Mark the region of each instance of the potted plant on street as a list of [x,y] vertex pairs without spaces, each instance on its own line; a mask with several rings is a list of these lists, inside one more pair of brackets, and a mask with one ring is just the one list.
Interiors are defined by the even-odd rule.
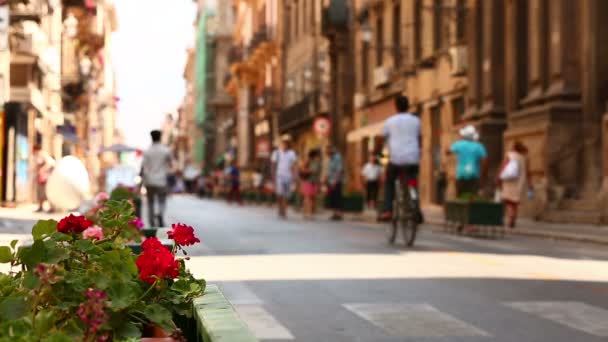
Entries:
[[504,223],[504,205],[501,203],[496,203],[474,194],[464,194],[457,199],[445,202],[444,211],[446,227],[456,226],[459,230],[466,226],[472,226],[486,228],[490,228],[503,227]]
[[126,244],[139,236],[130,222],[134,219],[132,207],[128,201],[116,201],[108,200],[94,221],[84,216],[70,215],[58,222],[52,220],[40,221],[32,228],[33,244],[19,248],[17,239],[8,246],[0,246],[0,263],[10,263],[10,274],[0,274],[0,336],[7,341],[117,341],[138,339],[151,331],[163,330],[167,335],[177,339],[181,338],[185,321],[193,315],[192,303],[194,298],[201,296],[205,288],[205,280],[196,280],[186,268],[184,260],[177,252],[188,246],[199,242],[192,227],[177,223],[168,234],[175,246],[171,251],[155,238],[146,239],[141,245],[142,253],[136,256]]

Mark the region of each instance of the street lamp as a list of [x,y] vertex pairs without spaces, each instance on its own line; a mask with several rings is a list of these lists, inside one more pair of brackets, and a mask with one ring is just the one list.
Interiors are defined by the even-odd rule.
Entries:
[[64,24],[65,32],[68,38],[74,38],[77,36],[78,32],[78,21],[76,17],[71,13],[69,13],[63,24]]

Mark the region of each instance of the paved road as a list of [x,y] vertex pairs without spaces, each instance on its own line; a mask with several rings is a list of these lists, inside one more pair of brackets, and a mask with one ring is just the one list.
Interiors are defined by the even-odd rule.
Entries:
[[219,285],[260,340],[297,341],[608,341],[608,249],[600,246],[508,236],[503,240],[486,240],[447,235],[425,226],[414,249],[387,246],[381,226],[355,222],[332,223],[320,219],[311,223],[297,218],[280,222],[269,208],[228,206],[221,202],[200,200],[184,196],[170,198],[168,218],[170,222],[178,221],[193,225],[204,244],[191,248],[190,267],[199,275]]

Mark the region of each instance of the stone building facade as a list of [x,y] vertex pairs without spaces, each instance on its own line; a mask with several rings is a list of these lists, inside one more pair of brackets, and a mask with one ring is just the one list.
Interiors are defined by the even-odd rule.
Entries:
[[[605,117],[608,95],[608,23],[601,20],[601,13],[608,13],[608,3],[600,0],[435,0],[365,1],[354,1],[357,17],[352,28],[355,32],[357,88],[353,101],[355,108],[355,129],[348,136],[350,166],[358,169],[369,151],[380,151],[383,143],[379,135],[384,120],[395,112],[391,102],[395,94],[407,94],[413,102],[412,110],[419,114],[423,123],[423,155],[421,163],[421,194],[424,204],[441,204],[445,198],[454,196],[454,160],[446,156],[445,151],[456,138],[459,127],[471,123],[476,125],[489,154],[490,167],[484,190],[489,196],[493,190],[495,176],[505,151],[517,140],[528,146],[535,197],[523,205],[526,214],[551,221],[600,222],[604,217],[606,161]],[[354,177],[350,180],[356,185],[358,178]]]

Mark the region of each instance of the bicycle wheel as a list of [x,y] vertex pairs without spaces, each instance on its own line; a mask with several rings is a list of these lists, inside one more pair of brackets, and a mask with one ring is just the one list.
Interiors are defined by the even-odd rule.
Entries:
[[412,217],[408,217],[410,218],[404,218],[401,220],[401,224],[404,241],[405,245],[409,247],[413,246],[416,237],[417,231],[417,224],[414,218]]
[[396,240],[399,228],[399,223],[403,215],[402,210],[402,203],[403,195],[398,181],[397,180],[395,191],[395,198],[393,204],[393,215],[391,223],[387,228],[387,238],[390,245],[394,244]]
[[415,199],[410,195],[409,189],[401,191],[403,194],[402,209],[405,214],[401,216],[401,226],[405,245],[409,247],[413,246],[416,237],[418,224],[417,220],[416,213],[418,209]]

